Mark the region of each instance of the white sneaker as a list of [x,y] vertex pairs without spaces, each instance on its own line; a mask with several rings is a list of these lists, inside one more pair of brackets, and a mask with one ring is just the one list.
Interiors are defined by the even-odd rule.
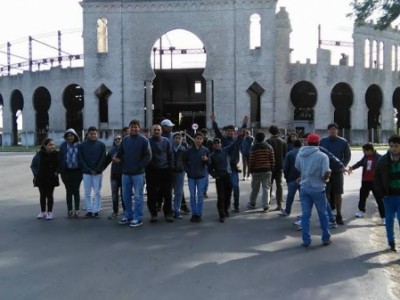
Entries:
[[46,212],[41,212],[37,215],[37,219],[45,219],[46,217]]
[[364,216],[364,212],[360,211],[358,211],[355,215],[355,217],[359,218],[363,218]]
[[385,218],[382,218],[381,221],[381,225],[384,226],[386,225],[386,221]]
[[48,212],[46,218],[46,220],[52,220],[54,217],[52,213],[53,212]]

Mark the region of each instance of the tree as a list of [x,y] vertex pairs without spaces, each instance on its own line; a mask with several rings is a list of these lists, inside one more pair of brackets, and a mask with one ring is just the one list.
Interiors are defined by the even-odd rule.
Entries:
[[349,14],[355,16],[355,25],[360,26],[364,24],[368,19],[376,17],[377,21],[376,28],[383,30],[390,26],[392,22],[398,18],[400,14],[400,0],[364,0],[359,3],[361,1],[354,0],[351,4],[353,8],[353,14]]

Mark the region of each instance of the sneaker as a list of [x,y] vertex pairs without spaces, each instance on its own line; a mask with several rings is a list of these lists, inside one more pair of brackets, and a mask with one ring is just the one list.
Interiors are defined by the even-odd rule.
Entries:
[[173,218],[176,219],[182,219],[183,217],[179,214],[174,214]]
[[46,219],[46,220],[50,220],[54,219],[54,217],[52,213],[53,212],[47,212]]
[[336,220],[337,224],[342,225],[344,225],[344,221],[343,220],[342,215],[338,214],[336,216]]
[[67,216],[69,217],[67,218],[72,218],[74,214],[73,215],[73,211],[68,211]]
[[323,246],[327,246],[331,244],[332,242],[330,239],[328,240],[324,242],[323,241]]
[[299,220],[292,223],[293,227],[294,226],[296,230],[302,230],[302,225],[301,220]]
[[190,209],[188,208],[186,204],[181,205],[181,209],[180,207],[181,212],[185,214],[189,214],[190,213]]
[[141,220],[133,220],[131,221],[129,226],[132,227],[138,227],[144,224],[143,223]]
[[228,211],[225,211],[225,217],[230,217],[230,215]]
[[123,225],[124,225],[128,224],[132,221],[128,219],[129,218],[124,217],[123,218],[119,220],[118,224]]
[[239,208],[237,207],[233,209],[233,212],[238,213],[240,212]]
[[156,223],[158,221],[157,216],[151,216],[150,221],[152,223]]
[[277,207],[271,210],[274,211],[281,211],[282,210],[281,207],[277,206],[279,207]]
[[307,248],[310,246],[310,243],[304,243],[304,241],[301,245],[302,247]]
[[167,215],[166,218],[166,222],[171,223],[175,222],[174,221],[174,219],[172,215]]
[[75,210],[73,217],[75,218],[79,218],[80,212],[78,209],[76,212]]
[[92,212],[88,212],[85,214],[85,218],[92,218],[93,217],[93,213]]
[[355,215],[355,217],[359,218],[363,218],[364,216],[364,212],[362,211],[358,211]]
[[93,217],[96,219],[100,219],[100,216],[98,212],[97,212],[93,214]]
[[390,251],[397,252],[396,246],[394,241],[390,241],[392,242],[389,242]]
[[192,215],[192,218],[191,216],[190,222],[196,222],[197,216],[196,215]]
[[265,206],[267,207],[263,207],[263,212],[265,213],[269,211],[269,206]]
[[331,229],[339,227],[338,226],[335,220],[334,221],[330,221],[329,224],[329,228]]
[[281,209],[279,213],[277,214],[280,216],[285,217],[290,215],[285,211],[287,210]]
[[248,203],[247,206],[248,209],[253,210],[257,207],[256,206],[250,203]]
[[199,223],[202,222],[202,217],[198,215],[197,214],[195,221],[195,222]]
[[219,220],[220,223],[224,223],[225,219],[224,217],[220,217]]
[[296,216],[296,220],[301,220],[302,216],[300,215],[298,216]]
[[384,217],[383,219],[382,217],[380,225],[385,226],[386,225],[386,221]]
[[108,220],[113,220],[117,218],[118,217],[118,213],[113,212],[108,218]]
[[37,215],[37,219],[45,219],[46,217],[46,212],[41,212]]

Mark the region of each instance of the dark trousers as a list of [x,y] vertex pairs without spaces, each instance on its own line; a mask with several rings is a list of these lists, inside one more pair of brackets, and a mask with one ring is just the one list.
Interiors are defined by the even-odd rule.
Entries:
[[39,186],[40,197],[40,201],[41,211],[44,212],[46,211],[46,203],[47,205],[47,210],[48,212],[52,212],[54,201],[54,199],[53,194],[55,186]]
[[172,172],[168,169],[160,169],[158,170],[147,170],[146,173],[147,195],[147,205],[151,216],[157,216],[157,205],[161,197],[163,201],[163,211],[165,216],[172,215]]
[[231,178],[230,174],[226,174],[221,176],[216,179],[217,201],[217,206],[218,212],[220,217],[225,217],[227,213],[231,203],[230,202],[232,190]]
[[385,210],[383,201],[377,194],[375,190],[373,185],[373,181],[362,181],[361,187],[360,189],[359,198],[358,209],[363,212],[365,212],[366,208],[366,201],[371,191],[372,191],[374,197],[377,203],[379,212],[381,218],[385,218]]
[[72,211],[73,207],[72,206],[72,198],[74,198],[75,211],[76,210],[77,212],[80,208],[80,185],[83,177],[82,172],[81,170],[67,170],[61,174],[61,178],[65,186],[66,192],[66,199],[68,211]]
[[118,213],[119,209],[119,195],[121,195],[121,200],[123,209],[125,212],[125,205],[122,196],[122,177],[118,178],[111,178],[111,185],[112,197],[113,211],[114,213]]
[[283,196],[283,188],[282,183],[283,171],[281,170],[277,171],[273,171],[272,173],[271,184],[271,189],[270,193],[272,194],[272,188],[275,181],[276,188],[276,192],[275,196],[276,196],[277,207],[280,209],[282,208]]

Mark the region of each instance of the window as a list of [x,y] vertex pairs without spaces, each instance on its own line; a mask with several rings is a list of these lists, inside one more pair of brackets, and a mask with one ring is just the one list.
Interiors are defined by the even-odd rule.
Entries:
[[260,23],[261,19],[260,15],[256,14],[253,14],[250,18],[250,49],[256,49],[261,47],[261,25]]
[[97,22],[97,49],[98,53],[107,53],[108,51],[108,36],[107,19],[105,18],[99,18]]
[[201,81],[195,81],[194,89],[196,94],[201,94],[202,92],[202,85]]

